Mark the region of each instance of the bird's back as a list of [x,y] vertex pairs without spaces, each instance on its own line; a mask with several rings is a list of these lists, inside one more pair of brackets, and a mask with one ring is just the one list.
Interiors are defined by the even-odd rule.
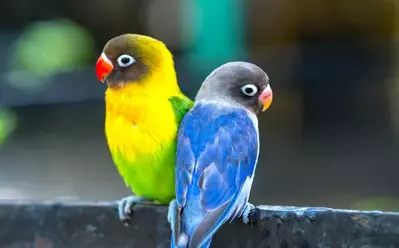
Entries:
[[236,217],[240,216],[247,201],[258,154],[258,136],[256,127],[247,111],[233,107],[221,107],[215,104],[204,104],[198,103],[184,118],[179,133],[179,140],[177,154],[178,158],[176,175],[177,179],[177,200],[179,207],[183,207],[183,212],[181,217],[182,232],[189,237],[189,243],[195,246],[204,241],[208,243],[208,238],[212,236],[214,231],[223,223]]

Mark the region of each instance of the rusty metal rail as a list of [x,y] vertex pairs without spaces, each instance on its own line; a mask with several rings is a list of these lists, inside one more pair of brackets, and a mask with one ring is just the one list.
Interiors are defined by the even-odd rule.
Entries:
[[[167,206],[156,206],[142,205],[135,207],[135,213],[130,227],[122,226],[117,217],[115,203],[65,203],[43,202],[0,201],[0,248],[124,248],[133,247],[148,248],[155,247],[160,248],[169,247],[170,228],[166,218]],[[211,247],[252,248],[258,247],[283,248],[322,248],[336,248],[340,247],[355,248],[394,248],[399,247],[399,213],[372,211],[357,211],[322,208],[306,208],[271,206],[259,206],[253,213],[254,224],[247,226],[238,221],[232,224],[226,224],[216,235]]]

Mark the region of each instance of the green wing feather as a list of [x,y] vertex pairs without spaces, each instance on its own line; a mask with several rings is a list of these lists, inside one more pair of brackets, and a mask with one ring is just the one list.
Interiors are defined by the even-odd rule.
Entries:
[[188,110],[192,108],[193,104],[193,103],[190,99],[183,95],[181,96],[174,96],[170,98],[169,99],[174,111],[177,123],[180,124],[181,121],[183,117],[187,112]]

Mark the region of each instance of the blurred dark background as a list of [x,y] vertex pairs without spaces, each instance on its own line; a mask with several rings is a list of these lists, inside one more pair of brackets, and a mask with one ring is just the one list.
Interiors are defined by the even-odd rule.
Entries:
[[261,154],[250,201],[257,204],[313,205],[346,208],[377,209],[399,211],[399,153],[398,146],[399,114],[399,2],[394,0],[286,0],[282,1],[272,0],[169,0],[111,0],[14,0],[3,3],[0,18],[0,133],[0,199],[28,199],[115,200],[129,194],[111,161],[104,137],[104,86],[96,80],[94,68],[95,62],[107,40],[117,35],[128,32],[146,34],[162,40],[173,51],[180,85],[185,93],[193,98],[204,77],[222,63],[232,60],[245,60],[258,64],[269,74],[274,94],[273,106],[260,116]]

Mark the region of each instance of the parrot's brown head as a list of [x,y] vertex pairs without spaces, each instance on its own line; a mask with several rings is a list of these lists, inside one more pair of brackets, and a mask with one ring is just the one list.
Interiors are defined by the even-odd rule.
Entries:
[[98,58],[96,66],[96,72],[98,79],[102,82],[107,84],[109,88],[120,88],[127,85],[150,81],[152,80],[146,80],[150,75],[165,74],[171,74],[175,76],[173,61],[172,55],[164,44],[160,41],[147,36],[135,34],[124,34],[113,38],[107,42],[100,57]]

